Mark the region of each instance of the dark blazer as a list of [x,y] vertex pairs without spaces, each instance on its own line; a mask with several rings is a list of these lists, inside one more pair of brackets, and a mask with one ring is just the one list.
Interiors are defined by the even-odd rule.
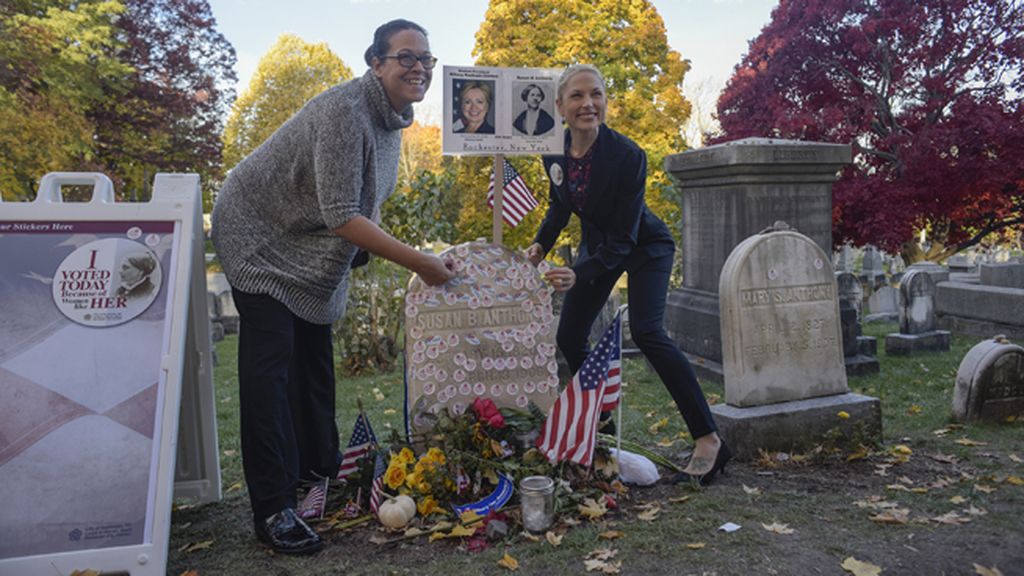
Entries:
[[[549,252],[562,229],[568,224],[571,214],[575,214],[580,218],[582,235],[577,257],[573,267],[579,283],[589,282],[602,274],[621,268],[629,271],[653,258],[674,253],[674,242],[666,224],[650,211],[644,200],[646,176],[646,155],[632,140],[601,124],[592,160],[592,168],[584,205],[581,211],[576,209],[569,197],[567,164],[565,155],[543,157],[544,166],[550,182],[548,210],[534,240]],[[570,132],[565,130],[565,150],[569,148]]]
[[554,127],[554,120],[551,115],[547,113],[544,109],[539,109],[539,113],[535,132],[532,134],[528,134],[526,130],[525,123],[527,112],[525,110],[513,121],[513,127],[520,133],[531,135],[538,135],[545,134]]
[[[494,134],[494,127],[485,119],[484,121],[474,134]],[[465,124],[463,124],[462,127],[454,131],[453,133],[467,133]]]

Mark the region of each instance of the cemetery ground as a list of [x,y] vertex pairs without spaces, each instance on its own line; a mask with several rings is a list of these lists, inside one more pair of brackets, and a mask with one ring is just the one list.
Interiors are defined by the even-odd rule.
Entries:
[[[617,502],[619,507],[591,520],[574,508],[560,510],[550,538],[532,539],[516,531],[479,552],[468,552],[458,538],[430,542],[426,536],[400,539],[401,533],[386,533],[375,520],[347,530],[327,530],[324,551],[309,557],[276,556],[256,544],[242,475],[238,431],[236,355],[237,335],[218,343],[219,364],[215,377],[224,496],[221,502],[199,506],[178,502],[173,513],[168,574],[228,575],[401,574],[433,575],[510,573],[511,558],[518,574],[584,574],[591,565],[600,573],[660,575],[819,574],[877,574],[870,564],[886,575],[1024,574],[1024,422],[955,424],[949,419],[956,372],[961,359],[979,339],[954,335],[950,352],[888,358],[880,347],[881,374],[849,379],[850,390],[882,398],[883,442],[868,446],[825,440],[806,452],[763,454],[759,461],[729,464],[728,474],[703,489],[663,484],[631,490]],[[689,437],[668,395],[641,358],[625,361],[624,436],[682,463]],[[361,397],[379,438],[402,425],[403,388],[401,372],[357,378],[339,377],[338,413],[342,444],[346,443],[355,417],[355,397]],[[864,333],[881,338],[897,329],[892,323],[867,324]],[[712,401],[722,401],[722,386],[705,382],[705,392]],[[742,528],[729,534],[718,528],[730,521]]]

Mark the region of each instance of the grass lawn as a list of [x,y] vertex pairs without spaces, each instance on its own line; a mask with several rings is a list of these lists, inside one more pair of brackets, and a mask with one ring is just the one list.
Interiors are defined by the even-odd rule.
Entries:
[[[879,338],[880,375],[849,379],[850,390],[882,398],[884,442],[867,450],[849,447],[839,452],[827,444],[803,454],[765,454],[759,461],[730,464],[729,474],[703,490],[667,485],[631,489],[615,511],[590,521],[571,509],[559,515],[552,540],[535,541],[517,532],[477,553],[468,552],[458,538],[428,542],[426,536],[378,544],[388,536],[375,522],[347,530],[325,530],[326,548],[316,556],[295,558],[276,556],[258,546],[252,532],[249,507],[242,476],[238,431],[236,337],[230,336],[216,346],[220,361],[215,374],[224,499],[201,507],[178,502],[173,516],[168,573],[209,575],[296,574],[503,574],[511,571],[498,563],[506,554],[518,563],[517,574],[585,574],[588,556],[605,549],[604,573],[657,575],[806,574],[851,574],[855,561],[874,564],[885,574],[1024,574],[1024,436],[1021,423],[951,425],[950,410],[956,371],[963,356],[979,339],[954,335],[952,351],[899,358],[884,355],[884,334],[897,330],[894,324],[872,324],[864,331]],[[625,362],[624,437],[642,443],[681,463],[687,444],[685,425],[659,381],[640,359]],[[361,398],[379,437],[404,426],[401,373],[339,379],[337,412],[342,444],[346,443],[356,414],[356,397]],[[724,396],[720,385],[706,383],[705,392],[713,402]],[[728,521],[742,526],[730,534],[717,530]]]

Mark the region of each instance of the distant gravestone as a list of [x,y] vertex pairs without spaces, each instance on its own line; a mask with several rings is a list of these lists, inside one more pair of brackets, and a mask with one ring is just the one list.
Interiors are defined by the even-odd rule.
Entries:
[[958,254],[947,258],[946,265],[950,273],[968,273],[972,271],[973,267],[967,256],[963,254]]
[[974,346],[965,356],[958,369],[952,408],[953,416],[958,420],[984,420],[1004,422],[1009,418],[1024,415],[1024,348],[1011,343],[1001,335]]
[[875,337],[863,336],[860,318],[860,308],[862,300],[862,289],[860,281],[850,272],[836,272],[836,276],[843,347],[844,363],[846,370],[847,376],[870,374],[880,372],[880,366],[875,355],[877,345]]
[[919,351],[932,350],[944,351],[949,349],[951,335],[948,331],[936,329],[937,324],[935,304],[936,287],[932,277],[927,270],[911,267],[901,280],[899,291],[900,295],[899,333],[886,335],[886,353],[894,355],[908,355]]
[[1020,289],[1024,288],[1024,263],[1006,262],[999,263],[990,263],[979,266],[980,283],[983,285],[999,287]]
[[844,244],[836,254],[835,257],[835,264],[834,268],[837,273],[842,272],[850,272],[853,268],[853,259],[852,250],[849,244]]
[[884,283],[885,275],[885,269],[882,254],[873,246],[869,245],[865,247],[863,254],[861,272],[862,276],[873,290]]
[[864,322],[879,321],[893,321],[898,320],[899,310],[899,290],[891,286],[881,286],[871,294],[868,300],[867,307],[867,312],[864,316]]
[[407,422],[412,435],[430,428],[436,414],[446,408],[456,415],[465,412],[476,398],[490,398],[497,406],[526,409],[531,401],[546,413],[558,393],[558,370],[553,330],[552,291],[535,267],[521,255],[502,247],[478,241],[452,247],[440,255],[453,261],[458,276],[443,286],[429,288],[417,276],[411,283],[406,298],[406,390]]
[[239,325],[239,313],[234,303],[231,289],[219,293],[217,297],[219,304],[220,315],[219,319],[224,328],[225,334],[231,334],[238,333]]
[[[755,458],[761,450],[800,450],[821,442],[825,435],[838,429],[849,438],[857,430],[869,437],[880,436],[881,418],[879,399],[848,393],[835,275],[824,251],[814,242],[778,221],[775,226],[738,244],[724,265],[719,285],[726,404],[711,407],[720,433],[739,459]],[[856,311],[847,303],[848,316],[856,321]],[[850,418],[837,422],[835,414],[845,412]]]
[[723,268],[719,289],[722,312],[723,356],[726,402],[735,406],[752,406],[847,392],[847,384],[844,369],[835,280],[829,261],[820,247],[805,236],[791,230],[779,230],[750,237],[735,248]]

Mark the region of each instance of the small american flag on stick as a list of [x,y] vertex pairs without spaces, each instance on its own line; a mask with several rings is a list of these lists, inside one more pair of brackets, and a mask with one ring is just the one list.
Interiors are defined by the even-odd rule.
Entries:
[[567,459],[585,466],[591,465],[601,412],[613,410],[619,404],[621,389],[621,313],[616,315],[594,349],[590,352],[571,382],[556,400],[548,415],[537,443],[538,448],[554,463]]
[[376,444],[376,439],[369,421],[364,412],[360,409],[349,443],[343,454],[343,458],[337,476],[337,480],[343,480],[358,469],[360,460],[373,450]]
[[[502,218],[509,226],[514,227],[521,221],[529,211],[538,206],[537,201],[520,175],[508,161],[504,159],[504,182],[502,198]],[[488,205],[493,211],[494,203],[494,181],[495,177],[492,170],[488,191]]]

